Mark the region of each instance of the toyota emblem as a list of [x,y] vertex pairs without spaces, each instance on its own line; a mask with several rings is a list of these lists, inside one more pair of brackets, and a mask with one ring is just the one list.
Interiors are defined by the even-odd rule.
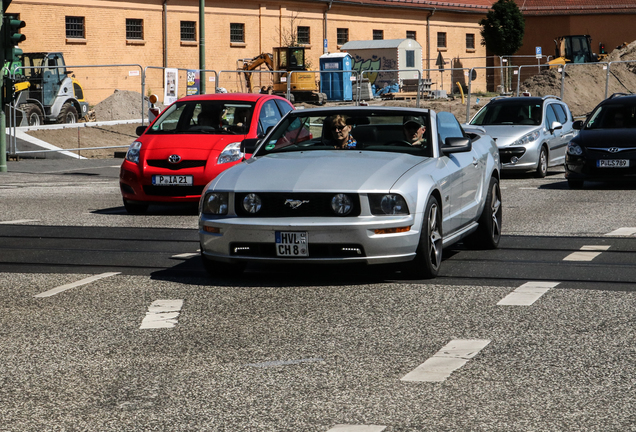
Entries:
[[620,151],[620,149],[615,147],[611,147],[613,148],[608,148],[608,152],[612,153],[616,153]]
[[176,164],[180,162],[181,161],[181,157],[178,155],[174,154],[168,157],[168,162],[172,164]]

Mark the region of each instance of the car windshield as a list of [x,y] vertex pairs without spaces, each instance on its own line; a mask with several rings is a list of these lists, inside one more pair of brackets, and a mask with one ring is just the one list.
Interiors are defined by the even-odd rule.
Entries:
[[542,121],[542,104],[529,101],[505,101],[507,102],[491,103],[482,108],[469,124],[482,126],[495,125],[520,125],[539,126]]
[[594,111],[586,122],[585,129],[608,129],[631,128],[636,127],[636,106],[625,104],[606,104],[599,107]]
[[169,107],[152,125],[146,133],[153,134],[173,134],[177,133],[190,134],[246,134],[249,130],[250,123],[254,110],[254,104],[248,102],[226,101],[190,100],[192,101],[178,101]]
[[401,112],[362,110],[364,111],[333,112],[316,114],[295,111],[282,120],[266,141],[258,148],[257,155],[285,152],[330,151],[341,149],[348,150],[398,152],[431,157],[432,151],[428,111],[421,110],[417,112]]

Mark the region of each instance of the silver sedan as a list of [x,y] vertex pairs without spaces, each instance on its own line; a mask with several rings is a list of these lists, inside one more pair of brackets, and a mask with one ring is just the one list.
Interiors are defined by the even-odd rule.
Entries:
[[353,107],[307,109],[290,112],[264,138],[242,141],[243,153],[253,153],[252,157],[224,172],[207,185],[200,202],[199,231],[203,264],[210,274],[239,272],[247,262],[322,263],[362,262],[367,264],[398,263],[414,277],[431,278],[437,276],[442,260],[443,248],[461,240],[467,245],[486,249],[497,248],[501,233],[501,194],[499,185],[500,165],[498,150],[493,140],[480,128],[463,129],[452,113],[423,109]]

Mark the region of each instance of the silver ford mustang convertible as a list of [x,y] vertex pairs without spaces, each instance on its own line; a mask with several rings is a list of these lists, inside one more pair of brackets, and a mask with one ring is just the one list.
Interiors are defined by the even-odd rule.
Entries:
[[416,278],[431,278],[437,275],[441,265],[443,248],[459,241],[471,247],[489,249],[498,247],[501,233],[502,209],[499,183],[500,163],[497,146],[482,128],[463,129],[452,113],[421,109],[374,107],[311,108],[291,111],[261,139],[243,140],[240,151],[253,156],[222,173],[207,185],[200,202],[199,233],[204,266],[211,275],[240,271],[247,262],[316,263],[356,262],[370,264],[400,263],[403,271]]

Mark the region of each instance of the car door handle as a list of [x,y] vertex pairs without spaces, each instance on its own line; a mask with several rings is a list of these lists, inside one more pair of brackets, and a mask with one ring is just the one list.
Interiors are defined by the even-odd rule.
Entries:
[[473,157],[473,161],[472,164],[476,167],[478,166],[479,162],[475,157]]

